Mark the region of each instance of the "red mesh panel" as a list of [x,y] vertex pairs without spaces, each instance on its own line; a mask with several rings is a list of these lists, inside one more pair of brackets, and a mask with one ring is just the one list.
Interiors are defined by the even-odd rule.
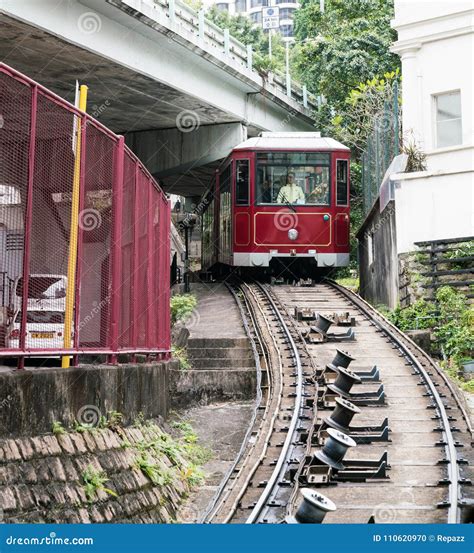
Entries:
[[79,265],[81,290],[79,316],[80,314],[80,325],[79,346],[83,348],[104,348],[108,345],[111,284],[111,274],[110,257],[112,222],[112,184],[114,176],[114,156],[116,149],[116,142],[93,124],[88,122],[86,130],[84,190],[82,210],[79,216],[79,225],[81,229],[82,240],[81,257],[78,261]]
[[148,195],[149,189],[146,176],[141,169],[138,171],[137,194],[137,209],[136,214],[137,218],[136,223],[138,227],[138,259],[135,265],[136,279],[138,288],[137,303],[137,345],[142,348],[147,346],[147,309],[148,305],[147,292],[148,244],[148,237],[147,237],[149,214],[149,206]]
[[[74,347],[110,353],[112,346],[131,351],[170,350],[169,308],[169,274],[170,252],[169,234],[170,204],[138,160],[125,147],[124,166],[120,167],[122,142],[92,119],[83,117],[87,122],[82,138],[80,168],[80,201],[74,322]],[[0,69],[0,263],[0,353],[8,354],[8,349],[19,348],[19,343],[6,338],[10,326],[14,324],[21,306],[24,245],[29,243],[28,281],[29,285],[25,350],[63,349],[64,318],[71,225],[72,194],[75,164],[74,109],[67,103],[52,97],[46,90],[34,84],[27,84]],[[30,157],[34,160],[32,172],[31,220],[26,223]],[[36,126],[31,123],[33,90],[37,92]],[[17,312],[7,325],[7,312],[10,305]],[[117,209],[120,222],[113,231],[113,213]],[[113,312],[117,327],[112,324],[112,299],[117,302]],[[33,125],[36,131],[35,143],[30,145]],[[123,196],[123,209],[120,216],[120,202],[114,203]],[[117,241],[112,243],[113,232],[117,232]],[[118,286],[117,292],[113,294],[112,286]],[[118,336],[118,342],[112,340],[112,336]]]
[[19,348],[19,325],[15,323],[16,315],[12,318],[7,317],[11,297],[15,298],[16,306],[21,302],[21,297],[16,297],[18,279],[22,274],[23,267],[24,225],[28,178],[28,161],[30,141],[30,119],[32,91],[30,87],[0,72],[0,253],[0,348]]
[[73,150],[74,116],[71,112],[39,92],[37,106],[34,176],[32,203],[32,216],[30,228],[30,253],[28,293],[27,348],[56,349],[63,347],[64,333],[64,319],[66,296],[71,213],[71,205],[75,158]]
[[119,312],[119,347],[124,348],[129,348],[132,344],[133,331],[132,316],[132,290],[133,274],[134,252],[134,234],[133,223],[134,219],[135,183],[135,179],[136,165],[130,156],[126,153],[124,161],[124,180],[123,201],[124,207],[122,215],[122,260],[120,284],[120,299],[121,297]]

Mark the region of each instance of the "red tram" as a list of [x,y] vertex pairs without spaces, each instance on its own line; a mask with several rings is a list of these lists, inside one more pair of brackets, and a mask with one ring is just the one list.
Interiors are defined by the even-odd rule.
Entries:
[[345,266],[349,264],[349,148],[330,138],[322,138],[319,133],[269,133],[247,140],[236,147],[221,166],[208,196],[208,208],[202,219],[202,253],[203,268],[208,269],[217,266],[267,268],[279,270],[282,265],[307,276],[314,274],[316,268],[329,268]]

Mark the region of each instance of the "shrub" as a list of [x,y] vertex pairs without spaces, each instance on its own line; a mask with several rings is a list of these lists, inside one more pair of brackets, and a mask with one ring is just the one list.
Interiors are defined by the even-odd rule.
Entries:
[[191,314],[197,304],[197,300],[195,296],[191,294],[179,294],[171,297],[170,303],[171,313],[171,321],[173,325],[178,321],[185,320],[187,316]]
[[436,320],[435,307],[432,303],[427,302],[424,300],[418,300],[413,304],[405,308],[397,307],[392,311],[387,314],[388,319],[401,330],[404,331],[416,329],[423,329],[432,328],[434,325]]
[[474,349],[474,309],[468,305],[466,297],[461,293],[447,286],[438,289],[436,296],[439,307],[439,315],[438,322],[434,330],[434,333],[444,355],[447,359],[449,364],[458,367],[463,360],[467,359],[471,356]]

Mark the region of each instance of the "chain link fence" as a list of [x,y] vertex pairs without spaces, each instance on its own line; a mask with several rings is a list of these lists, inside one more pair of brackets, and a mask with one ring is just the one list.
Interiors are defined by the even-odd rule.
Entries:
[[372,131],[368,137],[366,147],[361,155],[362,175],[362,187],[364,203],[364,216],[369,213],[378,197],[384,175],[394,157],[400,153],[401,133],[398,82],[394,80],[390,96],[384,103],[383,111],[375,118]]

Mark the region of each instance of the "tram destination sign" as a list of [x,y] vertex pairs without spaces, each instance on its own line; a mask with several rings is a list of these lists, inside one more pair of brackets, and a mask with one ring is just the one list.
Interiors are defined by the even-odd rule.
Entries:
[[262,29],[279,29],[279,7],[264,7],[262,10]]

